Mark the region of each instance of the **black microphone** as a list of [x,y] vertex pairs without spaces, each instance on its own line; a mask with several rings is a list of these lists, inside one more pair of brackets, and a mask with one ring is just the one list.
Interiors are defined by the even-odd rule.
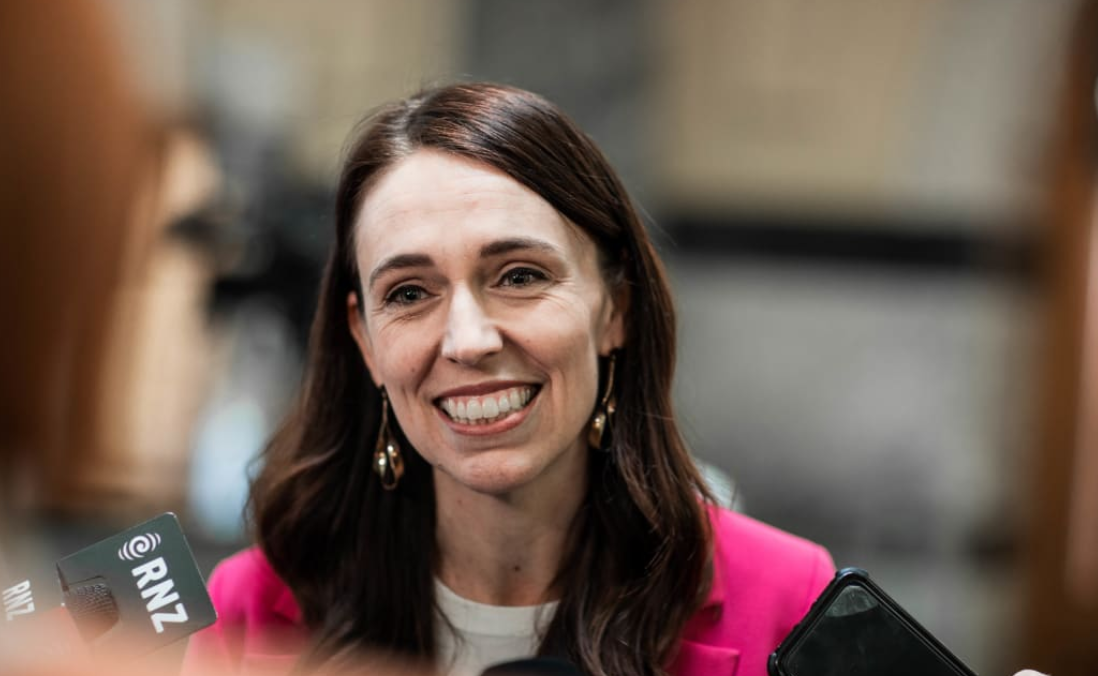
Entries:
[[556,658],[539,657],[535,658],[527,658],[504,662],[489,667],[482,672],[481,676],[582,676],[578,668],[569,662]]
[[77,628],[86,642],[91,642],[111,629],[119,620],[120,616],[118,608],[108,585],[103,582],[96,581],[72,587],[63,592],[64,605],[68,610]]
[[95,544],[59,561],[53,574],[41,574],[6,583],[0,591],[6,618],[0,629],[9,652],[19,653],[21,636],[31,636],[36,642],[35,649],[61,655],[108,649],[141,655],[185,637],[215,621],[217,616],[190,549],[174,514],[167,513]]

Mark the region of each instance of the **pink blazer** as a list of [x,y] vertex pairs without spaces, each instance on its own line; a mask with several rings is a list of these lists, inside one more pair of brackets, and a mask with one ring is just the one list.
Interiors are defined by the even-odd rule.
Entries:
[[[679,652],[668,668],[674,676],[765,676],[767,656],[803,616],[834,573],[834,566],[828,553],[821,547],[736,513],[711,509],[715,541],[714,576],[706,603],[686,625]],[[211,663],[234,672],[283,673],[290,669],[308,639],[297,605],[289,588],[279,579],[258,549],[250,548],[220,563],[209,581],[210,594],[220,616],[216,624],[192,636],[182,673],[189,676],[210,673],[204,666]]]

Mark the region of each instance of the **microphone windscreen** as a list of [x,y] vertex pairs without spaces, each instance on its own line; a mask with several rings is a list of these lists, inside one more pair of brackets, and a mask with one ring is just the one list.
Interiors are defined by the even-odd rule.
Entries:
[[500,663],[492,666],[483,671],[481,676],[581,676],[581,673],[576,666],[566,661],[554,658],[528,658]]
[[119,620],[119,610],[108,585],[101,580],[72,586],[62,591],[64,602],[83,638],[87,642],[91,642],[111,629]]

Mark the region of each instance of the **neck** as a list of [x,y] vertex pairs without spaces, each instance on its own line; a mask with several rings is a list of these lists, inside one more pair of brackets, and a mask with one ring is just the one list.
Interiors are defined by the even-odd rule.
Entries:
[[489,495],[473,492],[457,484],[451,478],[436,471],[437,536],[440,558],[439,579],[462,598],[482,603],[504,606],[534,605],[553,600],[559,596],[553,585],[566,550],[575,518],[586,493],[585,466],[578,481],[574,475],[566,485],[550,487],[537,486],[501,495]]

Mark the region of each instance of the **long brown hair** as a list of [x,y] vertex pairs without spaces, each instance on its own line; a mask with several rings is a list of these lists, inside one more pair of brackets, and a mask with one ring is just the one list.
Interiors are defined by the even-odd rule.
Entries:
[[495,84],[460,84],[429,90],[384,108],[368,119],[348,151],[336,196],[336,241],[327,265],[312,334],[306,378],[300,400],[266,450],[266,465],[252,486],[252,505],[259,543],[274,568],[294,592],[315,642],[309,660],[322,662],[361,649],[379,649],[434,659],[436,619],[432,582],[437,560],[432,470],[415,452],[406,452],[406,472],[397,491],[385,492],[371,472],[371,456],[379,425],[380,394],[368,376],[348,329],[347,296],[362,291],[354,257],[353,223],[366,193],[385,169],[423,147],[454,154],[494,167],[538,194],[597,243],[607,283],[628,286],[625,341],[618,358],[615,388],[618,406],[607,451],[591,450],[589,492],[574,525],[571,544],[556,578],[563,595],[540,651],[569,658],[589,674],[659,674],[673,655],[681,631],[703,597],[710,534],[703,501],[709,496],[677,429],[670,398],[675,352],[675,315],[665,273],[631,201],[603,154],[560,110],[536,94]]

